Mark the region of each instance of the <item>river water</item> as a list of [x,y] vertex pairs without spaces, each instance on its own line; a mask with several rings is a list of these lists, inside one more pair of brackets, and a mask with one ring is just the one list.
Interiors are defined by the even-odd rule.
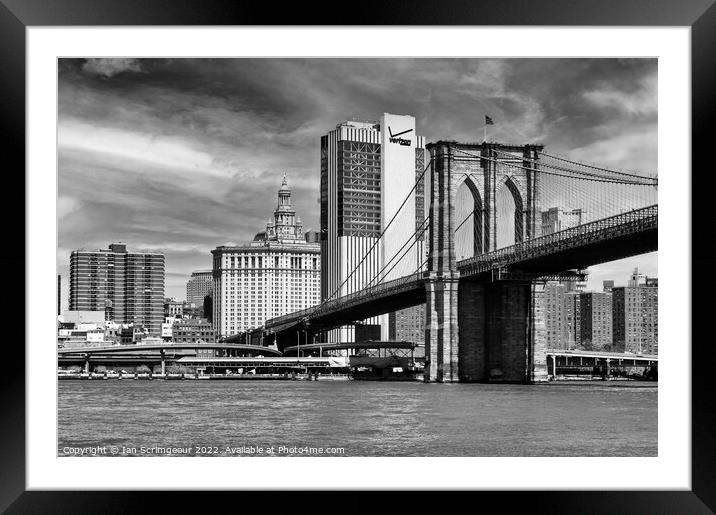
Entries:
[[657,456],[657,383],[596,382],[585,384],[553,383],[542,385],[431,384],[403,382],[225,381],[59,380],[58,417],[58,456],[67,456],[79,448],[102,447],[108,455],[128,456],[181,455],[256,456],[259,452],[277,455],[315,455],[322,452],[347,456]]

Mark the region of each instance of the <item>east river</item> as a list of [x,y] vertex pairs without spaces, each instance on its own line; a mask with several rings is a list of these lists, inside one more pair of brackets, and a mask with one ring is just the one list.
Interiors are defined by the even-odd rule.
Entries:
[[542,385],[429,384],[403,382],[225,381],[59,380],[58,417],[58,455],[94,455],[90,449],[101,449],[98,454],[125,456],[171,455],[234,456],[280,455],[405,456],[657,456],[657,383],[596,382],[585,384],[554,383]]

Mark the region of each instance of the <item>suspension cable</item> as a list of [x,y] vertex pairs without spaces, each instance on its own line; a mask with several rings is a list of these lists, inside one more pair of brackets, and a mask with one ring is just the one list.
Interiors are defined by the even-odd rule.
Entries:
[[384,265],[382,269],[376,273],[376,274],[364,288],[370,287],[373,282],[380,278],[383,272],[403,250],[408,243],[417,241],[424,233],[427,228],[423,229],[423,226],[425,226],[429,220],[429,214],[408,238],[388,262]]
[[[383,278],[379,280],[376,286],[381,283],[400,262],[407,254],[412,248],[419,240],[420,236],[422,236],[429,226],[429,223],[423,229],[420,235],[412,241],[411,245],[405,251],[398,261],[397,261],[393,265],[385,274]],[[418,269],[419,271],[419,266]]]
[[381,232],[372,245],[360,261],[351,272],[329,297],[322,302],[326,302],[332,299],[355,273],[363,262],[366,260],[397,216],[414,191],[417,186],[423,178],[426,172],[431,165],[432,161],[432,156],[411,189],[395,213],[386,226]]
[[[511,157],[512,158],[530,162],[538,165],[542,167],[547,167],[552,169],[577,174],[608,179],[602,175],[561,167],[541,161],[537,161],[523,156],[519,157],[519,158],[507,152],[496,149],[493,149],[494,152]],[[617,172],[606,169],[601,169],[599,170],[607,171],[614,174],[639,178],[646,181],[650,181],[653,183],[658,183],[657,179],[646,176],[624,174],[620,172]],[[624,179],[624,184],[633,184],[633,180],[631,181]],[[608,178],[616,181],[620,181],[620,179]],[[580,163],[572,162],[574,164],[580,165]],[[541,154],[550,157],[548,154]],[[593,169],[597,167],[589,167]]]
[[[541,168],[537,169],[533,168],[529,168],[515,164],[483,156],[475,155],[457,148],[456,150],[471,157],[472,159],[454,157],[453,159],[457,161],[465,161],[484,160],[510,167],[537,173],[560,177],[597,182],[644,186],[654,186],[653,181],[651,183],[637,182],[613,179],[607,179],[600,176],[594,176],[597,178],[592,178],[570,175],[560,174],[555,172],[547,171]],[[463,172],[453,172],[456,173],[465,173]],[[572,172],[570,169],[566,171]],[[579,172],[575,172],[574,173],[579,174]]]
[[644,178],[649,177],[642,175],[636,174],[632,174],[624,172],[612,170],[594,165],[579,162],[570,160],[565,158],[549,154],[539,150],[539,154],[540,154],[553,159],[570,163],[589,168],[608,172],[613,174],[622,175],[630,177]]

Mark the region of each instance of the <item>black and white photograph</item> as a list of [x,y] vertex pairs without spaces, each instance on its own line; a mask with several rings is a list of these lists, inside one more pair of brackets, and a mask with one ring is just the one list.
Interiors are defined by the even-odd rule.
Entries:
[[359,57],[167,58],[87,56],[57,58],[57,241],[56,258],[57,458],[122,457],[657,457],[659,453],[659,256],[658,59],[650,57],[493,58],[481,57]]

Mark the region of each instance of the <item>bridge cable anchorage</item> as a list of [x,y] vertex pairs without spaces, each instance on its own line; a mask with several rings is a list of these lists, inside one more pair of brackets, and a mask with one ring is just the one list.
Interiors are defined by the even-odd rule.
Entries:
[[363,263],[370,255],[373,250],[383,237],[388,228],[389,228],[409,199],[424,176],[426,172],[430,167],[432,163],[432,156],[430,159],[413,186],[393,216],[363,257],[341,284],[325,299],[320,303],[322,304],[329,301],[334,298],[336,294],[340,292],[341,289],[356,272]]
[[[505,151],[494,149],[494,152],[508,157],[515,160],[525,161],[543,167],[547,167],[556,170],[581,175],[595,177],[612,180],[626,184],[643,184],[636,181],[632,178],[637,178],[646,181],[643,185],[652,185],[656,186],[658,183],[658,179],[647,176],[627,174],[610,170],[605,168],[598,168],[589,165],[585,165],[575,162],[570,162],[581,166],[603,170],[616,175],[623,175],[633,179],[620,179],[611,177],[606,177],[602,175],[598,174],[550,164],[542,160],[535,160],[522,156],[518,157]],[[540,155],[549,156],[546,154],[540,153]],[[539,171],[538,169],[531,168],[534,170]]]
[[[416,244],[424,234],[429,227],[429,222],[430,216],[428,215],[416,229],[407,239],[400,248],[388,262],[384,265],[382,269],[373,276],[367,285],[362,288],[362,290],[370,289],[372,287],[381,284],[386,278]],[[405,250],[389,270],[383,274],[385,270],[396,259],[403,249]],[[419,271],[422,266],[420,262],[417,269],[406,275],[410,275]],[[405,247],[410,243],[410,245],[406,250]],[[374,281],[377,281],[374,286],[373,283]]]

